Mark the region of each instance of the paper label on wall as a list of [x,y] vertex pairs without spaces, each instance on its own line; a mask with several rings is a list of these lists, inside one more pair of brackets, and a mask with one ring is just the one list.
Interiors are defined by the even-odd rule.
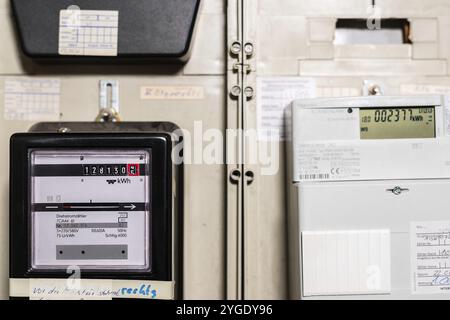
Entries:
[[55,121],[59,119],[60,113],[60,79],[52,79],[24,77],[22,78],[7,78],[4,83],[4,116],[6,120],[46,121]]
[[411,256],[411,281],[412,287],[411,289],[413,294],[450,294],[450,221],[422,221],[418,222],[411,222],[410,226]]
[[141,99],[146,100],[197,100],[204,99],[204,88],[201,86],[142,86],[141,89]]
[[286,109],[293,100],[299,99],[314,98],[316,86],[315,79],[298,77],[259,77],[257,80],[257,121],[258,139],[261,141],[280,141],[284,140],[290,135],[286,132],[285,117],[285,113]]
[[391,280],[390,231],[383,229],[378,230],[309,231],[302,231],[302,262],[303,296],[353,295],[358,294],[389,294],[391,290]]
[[59,33],[59,45],[58,50],[60,55],[102,56],[117,56],[118,44],[118,28],[119,12],[108,10],[60,10]]

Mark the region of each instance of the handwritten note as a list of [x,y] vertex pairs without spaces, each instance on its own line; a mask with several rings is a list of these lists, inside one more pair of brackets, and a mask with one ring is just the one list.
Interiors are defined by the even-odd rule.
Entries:
[[31,279],[10,279],[10,295],[13,297],[28,297],[33,300],[109,300],[118,298],[139,299],[174,299],[174,282],[170,281],[125,280],[99,279],[57,279],[33,278]]
[[204,99],[204,88],[201,86],[142,86],[141,89],[141,99],[144,100],[197,100]]
[[421,222],[411,222],[410,228],[411,250],[412,293],[417,294],[434,294],[438,293],[445,294],[450,294],[450,221],[423,221]]
[[94,280],[85,281],[80,279],[54,279],[50,280],[46,279],[30,279],[29,296],[31,300],[111,300],[113,296],[118,296],[119,292],[112,291],[112,281]]

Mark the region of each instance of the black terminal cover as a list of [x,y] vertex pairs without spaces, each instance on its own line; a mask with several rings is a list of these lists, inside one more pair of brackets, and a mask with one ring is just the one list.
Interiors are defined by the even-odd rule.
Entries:
[[[58,60],[93,60],[97,61],[149,59],[178,60],[185,61],[188,56],[198,14],[201,0],[11,0],[14,14],[22,47],[25,54],[33,59]],[[67,9],[72,6],[77,6],[82,10],[114,10],[119,12],[118,49],[118,55],[113,57],[92,57],[59,55],[58,51],[60,11]]]

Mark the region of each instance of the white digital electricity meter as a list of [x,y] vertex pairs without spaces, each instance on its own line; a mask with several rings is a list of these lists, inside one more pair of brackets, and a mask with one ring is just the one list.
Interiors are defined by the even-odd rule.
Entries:
[[291,194],[289,214],[289,228],[291,297],[305,299],[410,299],[415,298],[450,299],[450,276],[445,270],[450,264],[450,217],[448,211],[450,201],[450,121],[446,96],[373,96],[347,98],[299,100],[293,102],[289,118],[291,137],[289,148]]
[[[30,281],[26,288],[33,288],[37,280],[64,293],[64,284],[55,280],[70,277],[70,270],[78,270],[87,288],[84,292],[96,292],[98,298],[104,298],[104,293],[109,292],[109,298],[151,298],[170,299],[180,297],[181,285],[177,280],[181,271],[181,238],[179,234],[181,219],[182,183],[176,183],[182,173],[181,166],[173,162],[171,155],[173,146],[177,143],[176,126],[169,123],[43,123],[35,125],[30,132],[16,134],[11,137],[10,222],[10,292],[12,297],[50,298],[46,296],[33,296],[35,291],[44,292],[40,285],[29,292],[20,291],[24,286],[22,281]],[[87,298],[77,292],[68,298]],[[102,287],[98,287],[96,281],[101,281]]]

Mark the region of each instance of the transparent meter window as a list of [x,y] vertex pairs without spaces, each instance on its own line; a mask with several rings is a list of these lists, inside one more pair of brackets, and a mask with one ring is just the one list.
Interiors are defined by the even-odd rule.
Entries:
[[121,269],[125,270],[150,269],[151,254],[150,249],[150,175],[151,155],[149,150],[100,151],[92,150],[63,151],[33,150],[31,154],[31,222],[32,242],[31,263],[33,269],[62,269],[68,266],[76,265],[83,269]]

